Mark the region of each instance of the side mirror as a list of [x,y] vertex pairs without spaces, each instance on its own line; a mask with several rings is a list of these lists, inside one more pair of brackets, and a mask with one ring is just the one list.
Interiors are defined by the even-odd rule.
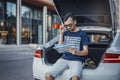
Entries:
[[52,27],[56,29],[59,29],[60,28],[60,24],[56,23],[55,24],[54,23]]

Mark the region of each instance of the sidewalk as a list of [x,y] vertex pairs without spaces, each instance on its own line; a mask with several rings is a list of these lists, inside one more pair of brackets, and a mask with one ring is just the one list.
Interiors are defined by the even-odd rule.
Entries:
[[32,49],[35,50],[37,46],[37,44],[32,44],[20,45],[1,45],[0,43],[0,51],[17,51],[24,50],[28,50]]

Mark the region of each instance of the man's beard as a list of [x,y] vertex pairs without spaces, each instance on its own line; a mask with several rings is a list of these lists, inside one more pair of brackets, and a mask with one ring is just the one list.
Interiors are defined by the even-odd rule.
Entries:
[[75,29],[75,28],[71,29],[68,29],[68,30],[73,32]]

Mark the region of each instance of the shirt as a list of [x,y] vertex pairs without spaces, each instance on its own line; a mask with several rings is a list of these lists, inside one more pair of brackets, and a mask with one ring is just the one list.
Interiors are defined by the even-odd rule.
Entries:
[[[66,44],[70,45],[70,47],[75,49],[76,50],[82,51],[83,50],[83,46],[86,45],[90,44],[89,43],[89,40],[86,32],[81,30],[80,30],[76,32],[66,31],[64,32],[63,37],[64,44]],[[73,55],[73,54],[69,52],[65,52],[63,56],[61,57],[64,59],[69,60],[82,61],[83,62],[84,61],[86,56]]]

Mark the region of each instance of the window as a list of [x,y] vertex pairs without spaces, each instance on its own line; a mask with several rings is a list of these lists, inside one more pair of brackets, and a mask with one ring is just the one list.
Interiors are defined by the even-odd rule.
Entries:
[[109,43],[110,41],[110,37],[108,35],[104,34],[88,34],[89,39],[91,43]]
[[120,47],[120,32],[119,32],[114,39],[115,45],[113,46]]

